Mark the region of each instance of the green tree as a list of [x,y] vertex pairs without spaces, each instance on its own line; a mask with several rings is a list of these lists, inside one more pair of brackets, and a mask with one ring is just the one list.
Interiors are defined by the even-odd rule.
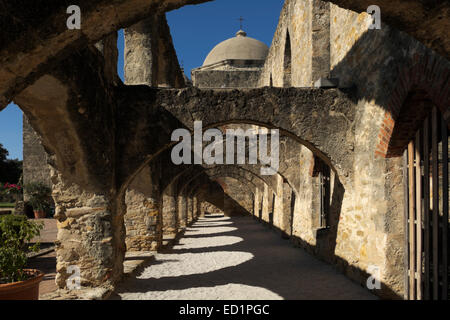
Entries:
[[8,159],[9,152],[5,149],[0,142],[0,182],[5,183],[5,182],[14,183],[18,183],[20,178],[22,174],[22,161],[15,159]]

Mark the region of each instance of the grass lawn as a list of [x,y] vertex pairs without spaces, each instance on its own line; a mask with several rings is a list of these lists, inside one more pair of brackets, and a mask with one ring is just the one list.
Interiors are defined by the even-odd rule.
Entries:
[[0,208],[14,208],[15,206],[15,204],[13,203],[8,203],[0,202]]

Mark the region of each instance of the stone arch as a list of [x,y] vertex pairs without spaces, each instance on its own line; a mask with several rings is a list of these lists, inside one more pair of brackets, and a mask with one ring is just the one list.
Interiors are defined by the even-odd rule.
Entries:
[[[2,43],[6,44],[0,50],[1,61],[0,72],[2,76],[0,83],[0,111],[20,92],[52,68],[71,52],[78,50],[89,44],[93,44],[115,31],[129,26],[149,16],[177,9],[185,5],[202,3],[209,0],[187,0],[165,1],[153,0],[149,1],[133,0],[122,0],[111,5],[109,1],[97,0],[83,2],[82,21],[82,30],[69,30],[65,23],[68,17],[66,13],[67,6],[66,2],[56,3],[43,7],[40,3],[28,4],[26,8],[20,3],[13,3],[5,4],[0,17],[8,28],[2,29]],[[29,19],[30,16],[34,17],[38,15],[39,19]],[[26,26],[22,21],[27,21]],[[20,56],[17,52],[21,52]]]
[[[252,207],[250,201],[253,201],[253,196],[256,189],[253,184],[239,175],[235,175],[228,173],[222,173],[206,177],[208,180],[220,185],[223,191],[222,195],[223,199],[223,205],[220,209],[226,214],[230,215],[241,214],[251,214],[253,208]],[[188,197],[195,198],[200,202],[210,202],[209,195],[201,200],[198,195],[205,184],[202,178],[199,179],[194,179],[187,184],[189,190],[188,193]],[[229,188],[233,187],[233,191],[230,192]],[[255,189],[251,191],[253,186]]]
[[449,77],[450,71],[446,62],[435,55],[426,55],[420,56],[416,54],[413,60],[413,65],[404,65],[400,71],[395,85],[390,97],[379,132],[379,141],[375,151],[375,155],[384,158],[388,158],[401,156],[407,144],[420,126],[419,123],[424,120],[433,104],[438,107],[448,124],[450,119],[449,87]]
[[205,168],[204,170],[195,172],[188,172],[188,175],[185,177],[178,177],[179,185],[178,187],[179,193],[183,193],[190,183],[199,177],[203,175],[210,177],[207,172],[210,172],[213,176],[217,174],[220,175],[225,175],[229,172],[236,176],[238,176],[250,182],[255,185],[259,182],[268,185],[271,190],[274,190],[275,186],[270,180],[266,180],[259,176],[253,172],[246,169],[241,166],[213,166],[209,168]]
[[[158,122],[167,124],[163,131],[169,133],[184,127],[192,132],[195,119],[203,120],[203,130],[214,128],[229,124],[245,123],[280,130],[280,135],[285,135],[304,145],[331,167],[339,176],[348,177],[352,169],[354,137],[352,132],[355,113],[355,107],[346,94],[339,90],[305,89],[291,88],[287,89],[273,88],[234,91],[210,90],[201,90],[194,87],[180,90],[158,90],[145,87],[132,87],[125,90],[132,90],[139,107],[134,108],[133,125],[124,120],[123,127],[144,128],[149,122],[149,117]],[[152,131],[144,132],[140,130],[137,139],[137,147],[133,147],[132,154],[125,152],[126,158],[133,160],[124,165],[123,185],[126,186],[132,176],[161,152],[172,147],[174,143],[161,141],[157,147],[148,143],[153,133]],[[130,136],[126,129],[123,134],[124,141],[129,141],[135,137]],[[155,97],[155,101],[149,101],[149,95]],[[200,104],[209,106],[201,108]],[[289,115],[296,114],[297,118]]]

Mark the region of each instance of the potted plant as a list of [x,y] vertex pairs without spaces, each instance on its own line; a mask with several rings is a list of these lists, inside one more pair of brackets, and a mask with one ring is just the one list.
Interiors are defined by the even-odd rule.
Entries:
[[0,300],[37,300],[39,296],[39,285],[43,278],[44,274],[38,270],[26,269],[27,259],[27,252],[32,251],[37,251],[39,248],[39,244],[29,245],[29,241],[33,238],[39,235],[43,226],[28,220],[25,216],[9,215],[0,217],[0,252]]
[[51,189],[47,186],[42,183],[30,183],[25,186],[25,190],[29,198],[28,201],[33,208],[34,214],[36,219],[42,219],[46,217],[46,210],[50,207],[50,203]]

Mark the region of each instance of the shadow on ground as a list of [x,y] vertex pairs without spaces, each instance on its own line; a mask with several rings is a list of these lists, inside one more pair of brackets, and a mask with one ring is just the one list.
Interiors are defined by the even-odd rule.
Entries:
[[128,279],[119,285],[112,299],[189,300],[193,299],[206,300],[251,300],[266,299],[270,300],[283,299],[293,300],[326,299],[377,299],[369,291],[342,275],[331,266],[314,258],[303,250],[296,248],[269,229],[265,228],[250,217],[234,217],[230,218],[214,216],[209,216],[201,219],[187,230],[185,234],[175,246],[156,255],[156,261],[150,264],[135,278]]

